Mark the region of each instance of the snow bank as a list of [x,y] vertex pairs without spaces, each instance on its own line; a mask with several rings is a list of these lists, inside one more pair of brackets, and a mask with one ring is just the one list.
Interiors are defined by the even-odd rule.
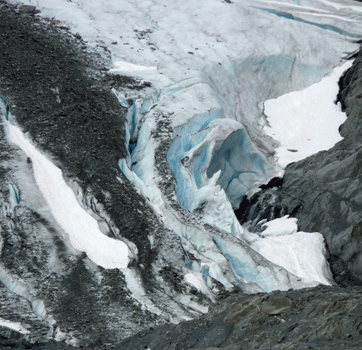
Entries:
[[279,164],[283,169],[290,163],[298,161],[307,157],[320,151],[329,149],[342,139],[338,131],[339,126],[346,120],[346,114],[340,110],[340,106],[335,104],[334,102],[338,93],[338,81],[343,72],[349,68],[353,62],[349,61],[340,66],[335,68],[331,74],[320,81],[301,91],[294,91],[275,99],[269,100],[264,103],[265,109],[264,111],[269,125],[264,127],[264,131],[273,138],[280,141],[280,145],[276,150],[276,155]]
[[272,262],[283,267],[293,274],[307,281],[330,285],[333,278],[327,262],[325,258],[326,252],[323,236],[319,233],[315,232],[310,233],[306,232],[297,232],[297,219],[286,216],[285,217],[271,221],[263,225],[266,228],[256,240],[250,244],[252,248]]
[[23,325],[18,322],[14,322],[0,318],[0,326],[3,326],[14,330],[23,334],[28,334],[30,333]]
[[27,140],[24,134],[14,125],[7,123],[8,134],[12,142],[20,147],[32,161],[36,182],[39,188],[46,200],[55,219],[68,235],[72,244],[76,249],[86,252],[89,258],[97,264],[105,268],[123,268],[127,267],[129,261],[127,245],[119,240],[112,239],[104,235],[99,229],[97,221],[80,206],[73,191],[69,188],[63,178],[61,170],[50,161]]

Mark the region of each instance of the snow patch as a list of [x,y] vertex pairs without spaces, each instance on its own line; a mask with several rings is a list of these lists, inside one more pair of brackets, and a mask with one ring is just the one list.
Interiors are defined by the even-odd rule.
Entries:
[[25,334],[29,334],[30,332],[21,324],[17,322],[14,322],[0,318],[0,326],[3,326],[14,330],[20,333]]
[[129,72],[142,71],[153,70],[157,70],[157,67],[155,66],[148,66],[150,67],[138,65],[127,62],[118,61],[114,62],[114,68],[110,69],[110,72],[114,73],[119,72]]
[[58,168],[33,146],[21,131],[14,125],[7,123],[8,134],[12,142],[20,147],[32,161],[36,182],[39,188],[46,200],[55,219],[68,235],[72,244],[76,249],[86,252],[89,258],[95,263],[107,269],[116,268],[123,268],[127,267],[129,260],[129,251],[127,245],[123,242],[105,236],[100,230],[97,221],[80,206],[73,191],[67,185],[63,178],[61,170]]
[[297,219],[295,218],[291,218],[290,219],[288,215],[271,221],[270,221],[262,225],[262,228],[265,228],[262,232],[263,237],[274,236],[289,235],[297,232]]
[[320,81],[301,91],[294,91],[274,99],[269,100],[264,103],[265,108],[264,112],[268,120],[269,126],[264,126],[264,130],[267,134],[280,142],[280,146],[276,150],[276,157],[280,166],[284,168],[289,164],[305,158],[320,151],[329,149],[342,139],[338,131],[339,126],[346,120],[346,114],[340,110],[340,106],[334,103],[339,90],[338,81],[343,72],[352,66],[353,61],[349,61],[340,66],[335,68],[331,74]]
[[286,216],[285,217],[271,221],[262,226],[267,228],[262,232],[260,237],[256,235],[256,239],[249,245],[256,251],[272,262],[284,268],[296,276],[300,277],[306,282],[315,282],[327,285],[331,285],[333,278],[327,262],[325,258],[326,252],[323,236],[317,232],[297,232],[297,219]]

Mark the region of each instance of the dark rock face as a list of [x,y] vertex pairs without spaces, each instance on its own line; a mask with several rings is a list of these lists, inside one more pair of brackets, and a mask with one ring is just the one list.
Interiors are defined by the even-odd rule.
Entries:
[[228,350],[241,349],[245,350],[260,349],[268,350],[273,349],[323,349],[327,350],[354,349],[360,349],[362,342],[362,292],[361,288],[318,287],[313,289],[306,289],[298,291],[280,292],[250,296],[239,294],[229,297],[212,308],[209,313],[198,320],[182,323],[176,326],[165,326],[145,332],[124,341],[115,348],[125,350],[142,349],[146,343],[152,349],[178,349],[201,350],[221,349]]
[[239,208],[236,210],[234,212],[240,223],[244,223],[248,222],[253,230],[257,229],[258,223],[262,220],[266,219],[268,221],[276,219],[284,216],[289,214],[289,215],[293,216],[294,212],[299,209],[295,207],[291,214],[287,206],[281,204],[280,195],[280,187],[275,186],[270,188],[265,188],[261,191],[256,193],[249,199],[245,196],[242,201]]

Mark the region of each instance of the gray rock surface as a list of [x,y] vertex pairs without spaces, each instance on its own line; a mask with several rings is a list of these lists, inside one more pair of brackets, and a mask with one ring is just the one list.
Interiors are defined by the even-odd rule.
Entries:
[[141,349],[146,343],[152,350],[171,349],[207,350],[216,349],[231,350],[276,349],[280,350],[293,349],[323,349],[327,350],[354,349],[361,349],[362,339],[362,289],[357,287],[344,289],[336,287],[319,287],[312,289],[306,289],[298,291],[278,292],[250,296],[241,294],[232,295],[211,308],[208,314],[196,320],[179,324],[175,326],[164,326],[141,333],[122,342],[116,349],[128,350]]
[[40,10],[36,9],[36,6],[28,5],[22,5],[20,6],[19,7],[19,11],[23,13],[31,14],[35,14],[40,13]]

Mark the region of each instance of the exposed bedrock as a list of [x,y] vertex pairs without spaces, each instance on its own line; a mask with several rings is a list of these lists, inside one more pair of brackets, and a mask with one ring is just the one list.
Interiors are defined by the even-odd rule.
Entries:
[[[320,286],[316,288],[284,292],[261,293],[256,295],[248,295],[240,293],[230,296],[211,307],[208,313],[198,319],[181,323],[177,325],[167,325],[156,327],[151,326],[147,329],[117,344],[105,344],[101,347],[95,347],[97,350],[101,348],[107,349],[126,350],[143,349],[146,344],[152,349],[195,350],[234,350],[238,349],[249,350],[259,349],[274,350],[296,349],[301,350],[326,350],[359,349],[362,341],[362,292],[360,287],[351,287],[345,288]],[[73,347],[54,342],[31,344],[20,335],[4,329],[0,334],[0,347],[6,349],[78,349]]]
[[182,323],[178,325],[164,326],[141,333],[134,337],[125,340],[116,348],[126,350],[141,349],[147,343],[151,349],[228,350],[240,349],[247,350],[262,349],[266,350],[275,349],[283,350],[288,349],[308,350],[315,349],[335,350],[346,349],[360,349],[362,338],[362,330],[361,326],[362,316],[362,291],[357,287],[344,289],[336,287],[319,287],[312,289],[306,289],[297,291],[279,292],[249,296],[242,294],[231,296],[211,308],[209,313],[197,320]]

